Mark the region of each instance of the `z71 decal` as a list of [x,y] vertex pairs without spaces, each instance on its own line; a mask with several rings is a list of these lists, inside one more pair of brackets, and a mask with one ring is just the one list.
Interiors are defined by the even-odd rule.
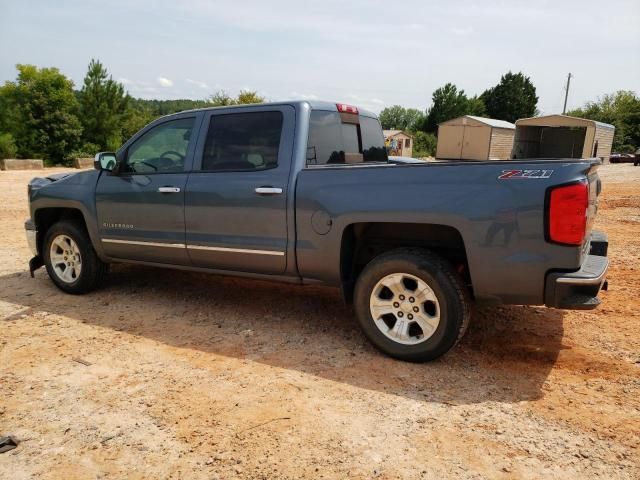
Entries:
[[503,170],[501,174],[497,179],[546,179],[551,177],[553,170],[515,170]]

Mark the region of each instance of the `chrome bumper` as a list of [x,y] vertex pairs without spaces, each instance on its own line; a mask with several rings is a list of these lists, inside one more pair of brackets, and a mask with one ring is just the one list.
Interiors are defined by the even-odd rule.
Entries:
[[33,255],[36,256],[38,255],[37,242],[37,231],[35,228],[35,226],[31,220],[27,220],[25,223],[25,231],[28,245]]
[[606,276],[609,265],[607,256],[588,255],[580,269],[575,272],[568,273],[552,272],[547,277],[545,296],[545,303],[548,307],[564,309],[578,309],[585,310],[595,308],[601,303],[597,296],[601,289],[607,290]]

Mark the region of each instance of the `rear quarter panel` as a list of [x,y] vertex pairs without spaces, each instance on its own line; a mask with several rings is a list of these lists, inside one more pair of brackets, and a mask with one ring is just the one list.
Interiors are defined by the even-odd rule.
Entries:
[[[340,251],[343,232],[350,224],[365,222],[396,222],[447,225],[458,230],[464,242],[475,298],[481,301],[518,304],[542,304],[544,300],[544,278],[549,270],[577,270],[581,264],[583,253],[581,248],[551,244],[545,240],[545,192],[551,186],[583,179],[592,167],[590,161],[537,161],[529,162],[430,163],[419,165],[383,165],[320,167],[304,169],[298,174],[296,190],[296,246],[298,271],[304,279],[335,285],[340,284]],[[553,170],[549,178],[521,178],[499,179],[503,171],[512,169],[540,169]],[[332,225],[330,231],[323,235],[315,232],[311,222],[314,214],[330,217]]]

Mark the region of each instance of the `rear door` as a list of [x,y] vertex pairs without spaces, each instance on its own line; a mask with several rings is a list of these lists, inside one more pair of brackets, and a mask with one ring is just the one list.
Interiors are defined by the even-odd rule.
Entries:
[[280,274],[286,270],[287,230],[287,196],[293,148],[295,109],[285,105],[209,111],[203,122],[202,131],[196,152],[194,170],[190,175],[186,186],[185,207],[186,241],[188,253],[193,265],[210,268],[271,274]]

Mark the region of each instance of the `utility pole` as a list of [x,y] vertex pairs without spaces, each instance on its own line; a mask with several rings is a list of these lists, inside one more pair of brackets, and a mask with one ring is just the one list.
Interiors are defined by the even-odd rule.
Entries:
[[573,74],[569,73],[567,79],[566,89],[564,103],[563,109],[562,113],[565,114],[566,112],[567,103],[569,91],[570,83],[571,77],[572,79],[572,75]]

